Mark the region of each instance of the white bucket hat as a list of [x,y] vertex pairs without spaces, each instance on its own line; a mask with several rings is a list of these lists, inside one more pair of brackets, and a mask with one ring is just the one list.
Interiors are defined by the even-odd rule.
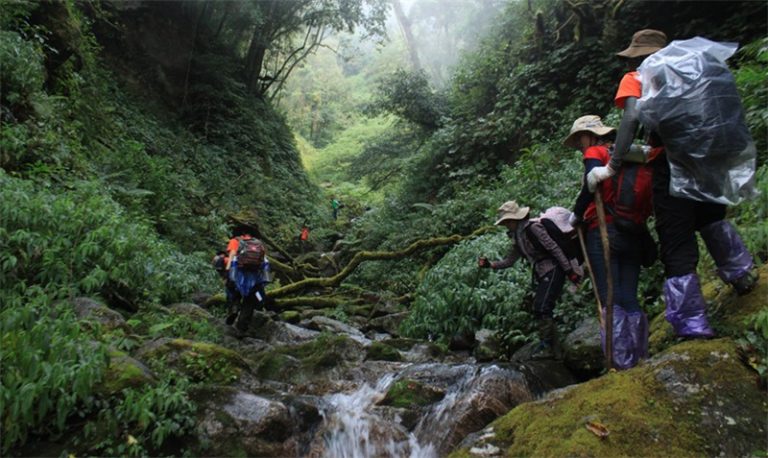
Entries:
[[530,209],[529,207],[521,207],[514,201],[507,201],[499,207],[499,219],[493,224],[498,225],[506,220],[521,220],[525,218],[528,214]]

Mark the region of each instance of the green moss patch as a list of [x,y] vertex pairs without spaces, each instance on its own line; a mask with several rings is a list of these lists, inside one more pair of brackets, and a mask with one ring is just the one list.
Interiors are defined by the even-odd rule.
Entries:
[[154,379],[148,369],[139,362],[121,351],[113,350],[109,352],[110,361],[106,371],[104,380],[96,389],[97,392],[106,395],[113,395],[118,393],[127,388],[138,387],[149,383],[153,383]]
[[374,342],[366,349],[366,360],[395,361],[401,361],[402,357],[399,351],[395,348],[381,342]]
[[446,393],[433,387],[425,385],[413,380],[407,379],[402,379],[397,381],[391,386],[386,395],[380,404],[403,408],[409,408],[420,407],[432,404],[441,400]]
[[257,372],[260,377],[275,380],[297,382],[305,380],[311,376],[333,368],[343,366],[345,362],[358,359],[361,352],[361,345],[344,335],[322,334],[315,339],[304,344],[279,347],[270,352],[266,352],[257,362]]
[[210,343],[192,341],[184,339],[166,339],[152,349],[145,352],[144,356],[149,359],[161,360],[188,376],[192,381],[204,383],[223,384],[234,382],[239,377],[243,370],[248,368],[247,362],[235,351]]

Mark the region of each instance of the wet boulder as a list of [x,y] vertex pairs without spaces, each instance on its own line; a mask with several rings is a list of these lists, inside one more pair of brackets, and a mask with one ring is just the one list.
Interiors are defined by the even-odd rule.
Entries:
[[487,329],[480,329],[475,334],[476,345],[473,350],[473,356],[480,362],[485,362],[502,359],[503,353],[501,344],[495,332]]
[[583,320],[565,339],[563,343],[563,355],[565,365],[575,374],[581,378],[589,378],[598,375],[602,370],[604,366],[604,359],[601,343],[599,322],[597,317],[591,317]]
[[[519,404],[533,400],[534,396],[526,381],[525,376],[514,368],[493,365],[483,367],[478,371],[474,371],[459,384],[458,389],[445,398],[451,402],[445,402],[436,406],[425,416],[413,432],[423,444],[431,443],[440,456],[444,455],[459,443],[466,436],[483,428],[489,423]],[[438,438],[434,436],[433,431],[442,431]]]
[[196,429],[197,454],[208,456],[296,456],[296,444],[289,438],[295,431],[289,408],[282,403],[247,392],[225,387],[213,387],[197,391],[192,397],[198,405],[198,421]]
[[256,372],[259,377],[282,382],[303,383],[333,369],[341,369],[352,363],[359,363],[363,358],[364,354],[362,345],[345,335],[318,334],[320,335],[311,341],[295,345],[275,346],[272,350],[264,352],[256,362]]
[[366,348],[366,360],[396,361],[402,361],[403,357],[397,349],[389,345],[385,342],[374,342]]
[[399,325],[408,317],[408,312],[398,312],[384,315],[371,319],[368,323],[367,329],[370,330],[387,333],[393,336],[399,336]]
[[361,331],[356,328],[337,320],[332,319],[325,316],[313,316],[305,326],[308,328],[323,332],[323,331],[338,334],[344,334],[348,336],[352,339],[364,345],[370,344],[370,342]]

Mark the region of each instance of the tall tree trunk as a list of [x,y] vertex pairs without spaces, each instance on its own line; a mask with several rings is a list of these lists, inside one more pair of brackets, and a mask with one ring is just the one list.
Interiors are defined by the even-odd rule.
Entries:
[[411,25],[403,10],[400,0],[392,0],[395,15],[404,35],[406,43],[414,70],[421,70],[421,66],[415,41],[412,34]]
[[245,79],[247,88],[252,92],[262,95],[262,88],[260,84],[260,77],[264,61],[268,47],[271,43],[271,22],[278,0],[268,0],[266,19],[263,26],[254,29],[246,59]]
[[184,84],[182,103],[182,110],[186,107],[189,85],[189,81],[194,58],[195,51],[200,25],[206,12],[208,4],[206,2],[200,10],[192,36],[192,40],[187,67]]

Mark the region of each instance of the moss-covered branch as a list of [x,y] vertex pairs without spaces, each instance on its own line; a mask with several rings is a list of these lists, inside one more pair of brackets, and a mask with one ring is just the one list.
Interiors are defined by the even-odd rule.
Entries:
[[489,226],[478,229],[468,236],[456,235],[419,240],[413,243],[404,249],[396,251],[361,251],[355,254],[349,263],[337,274],[331,277],[308,278],[270,291],[271,296],[275,298],[285,296],[310,287],[333,287],[337,286],[356,269],[358,265],[365,261],[380,260],[391,260],[402,259],[422,250],[442,246],[454,244],[466,239],[476,237],[494,228]]

